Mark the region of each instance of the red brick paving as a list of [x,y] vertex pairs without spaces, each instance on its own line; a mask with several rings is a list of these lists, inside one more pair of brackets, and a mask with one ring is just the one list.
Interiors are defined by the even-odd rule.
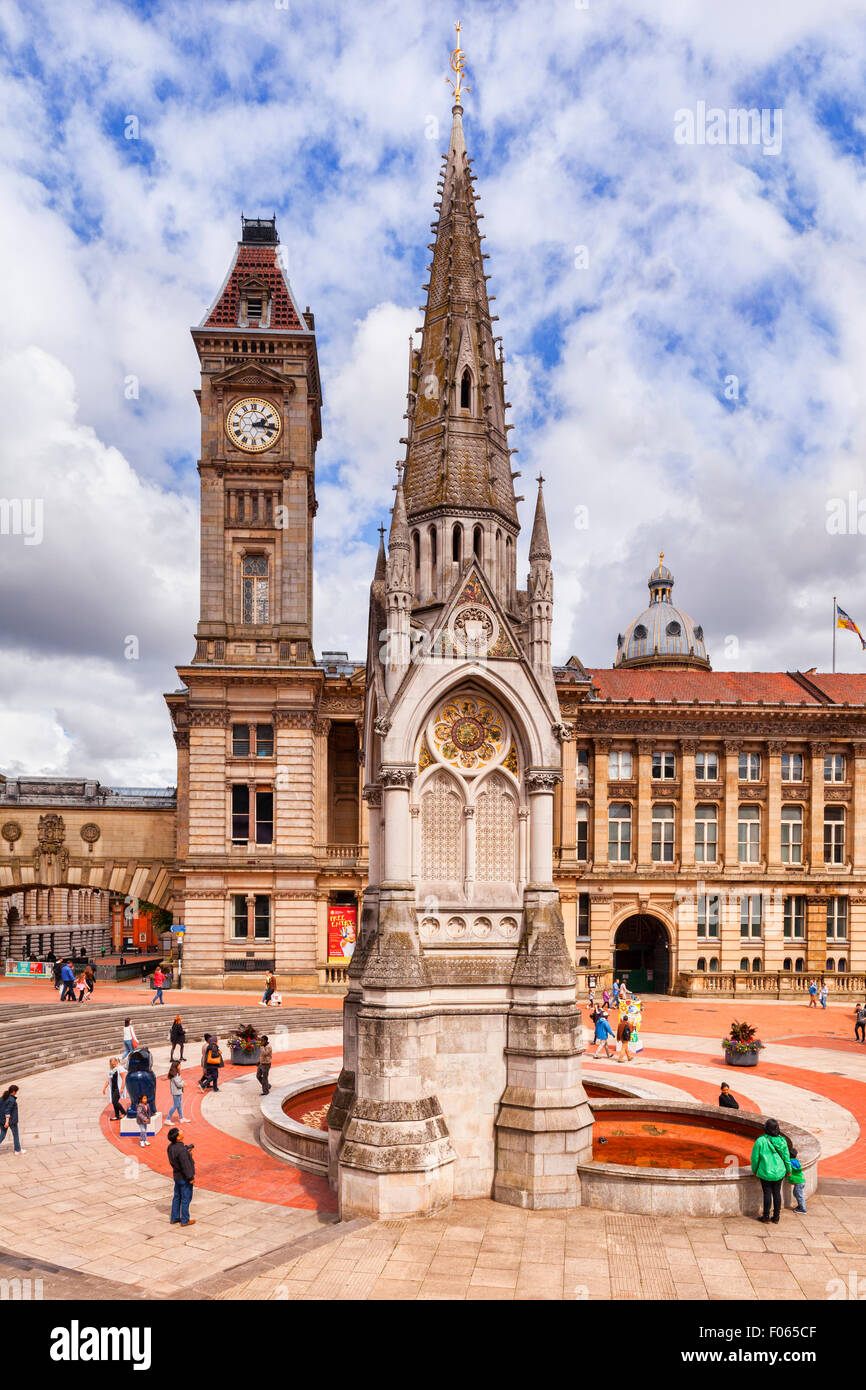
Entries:
[[[261,998],[261,990],[219,990],[177,991],[167,990],[165,996],[165,1012],[177,1012],[192,1005],[218,1005],[237,1002],[257,1006]],[[126,1004],[136,1009],[150,1004],[154,992],[151,986],[143,987],[140,981],[124,982],[101,982],[97,976],[94,997],[95,1002]],[[0,1003],[30,1002],[43,1005],[59,1002],[59,994],[50,983],[41,980],[29,982],[0,980]],[[342,1011],[343,998],[337,995],[298,995],[283,993],[283,1006],[272,1006],[267,1011],[267,1016],[277,1015],[289,1008],[300,1006],[327,1010]]]
[[[196,1187],[290,1207],[336,1213],[336,1198],[330,1191],[326,1179],[302,1171],[274,1158],[256,1145],[234,1138],[208,1123],[201,1113],[201,1093],[196,1085],[202,1069],[197,1064],[181,1071],[186,1083],[184,1101],[193,1122],[183,1126],[185,1141],[195,1143]],[[102,1132],[117,1149],[130,1153],[153,1170],[170,1177],[171,1171],[166,1156],[166,1126],[152,1142],[150,1148],[142,1149],[136,1137],[121,1138],[109,1121],[113,1111],[108,1105],[100,1120]],[[277,1054],[279,1065],[340,1056],[343,1048],[331,1046],[305,1049]],[[164,1116],[171,1105],[167,1078],[157,1078],[157,1104]],[[226,1064],[221,1073],[221,1083],[249,1073],[250,1069]]]

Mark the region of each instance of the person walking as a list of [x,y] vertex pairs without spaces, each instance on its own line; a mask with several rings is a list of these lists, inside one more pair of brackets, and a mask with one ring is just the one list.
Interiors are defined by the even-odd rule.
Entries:
[[155,990],[154,997],[151,1002],[151,1005],[164,1004],[163,987],[165,983],[166,977],[159,964],[153,974],[153,986]]
[[276,979],[274,973],[269,973],[266,980],[265,989],[260,1004],[267,1006],[270,1002],[270,1000],[276,989]]
[[21,1147],[19,1132],[18,1085],[11,1085],[0,1096],[0,1145],[4,1141],[8,1131],[12,1132],[13,1148],[16,1154],[22,1154],[27,1151]]
[[180,1051],[179,1062],[185,1062],[184,1047],[186,1039],[186,1035],[180,1016],[175,1016],[170,1031],[170,1041],[171,1045],[170,1062],[175,1061],[174,1056],[175,1048],[178,1047]]
[[[788,1142],[781,1136],[779,1122],[772,1118],[765,1121],[764,1132],[755,1140],[751,1155],[751,1168],[754,1175],[760,1180],[763,1194],[763,1211],[758,1220],[765,1224],[771,1221],[776,1224],[780,1221],[782,1181],[791,1170]],[[770,1216],[771,1204],[773,1214]]]
[[83,969],[75,983],[75,987],[78,992],[78,1003],[84,1002],[87,991],[87,984],[85,975]]
[[88,964],[83,973],[86,987],[88,1000],[92,999],[95,983],[95,972],[93,966]]
[[270,1093],[269,1075],[272,1063],[272,1056],[273,1050],[267,1035],[263,1035],[260,1040],[260,1049],[259,1062],[256,1073],[256,1077],[260,1084],[263,1096]]
[[819,997],[821,1008],[825,1010],[827,1006],[828,991],[828,987],[826,980],[822,980],[819,993]]
[[123,1057],[125,1058],[132,1052],[137,1049],[140,1045],[129,1017],[124,1019],[123,1038]]
[[621,1043],[620,1051],[617,1055],[616,1060],[621,1063],[626,1063],[633,1060],[632,1056],[629,1051],[628,1045],[631,1040],[632,1034],[631,1026],[627,1015],[623,1015],[619,1023],[616,1035],[617,1041]]
[[612,991],[612,1001],[615,1008],[618,1004],[620,991],[620,982],[618,978],[613,980]]
[[62,989],[61,994],[61,1002],[68,1001],[74,1001],[74,991],[75,975],[70,962],[69,958],[65,958],[61,970]]
[[59,960],[55,960],[53,966],[53,981],[55,990],[60,990],[62,983],[62,977],[63,963]]
[[721,1083],[720,1096],[719,1094],[718,1105],[723,1108],[740,1109],[739,1105],[732,1092],[728,1083]]
[[614,1033],[606,1016],[602,1011],[598,1016],[595,1022],[595,1031],[593,1040],[597,1045],[594,1057],[598,1058],[603,1047],[605,1057],[609,1058],[615,1054],[611,1049],[611,1042],[614,1038]]
[[610,1008],[611,998],[610,991],[606,986],[602,992],[602,1002],[605,1009]]
[[195,1145],[183,1143],[183,1131],[174,1126],[168,1132],[167,1156],[174,1178],[174,1189],[171,1212],[170,1223],[185,1226],[195,1224],[195,1219],[190,1217],[190,1205],[193,1194],[195,1171],[195,1166],[192,1151]]
[[114,1111],[114,1120],[119,1121],[126,1113],[120,1102],[120,1098],[124,1087],[126,1073],[117,1057],[111,1057],[109,1063],[110,1071],[102,1092],[103,1096],[110,1087],[110,1098]]
[[149,1147],[149,1142],[147,1137],[149,1124],[152,1117],[153,1112],[146,1095],[142,1095],[136,1106],[136,1118],[139,1126],[140,1134],[140,1147]]
[[817,997],[818,989],[817,984],[814,978],[810,979],[808,984],[809,1002],[808,1007],[812,1008],[817,1006]]
[[183,1103],[183,1091],[185,1087],[185,1083],[179,1069],[179,1062],[171,1061],[168,1077],[170,1094],[172,1099],[172,1104],[166,1116],[167,1123],[175,1112],[180,1123],[185,1123],[182,1109]]
[[206,1083],[203,1089],[212,1088],[214,1092],[218,1092],[218,1071],[224,1064],[216,1035],[212,1035],[205,1055],[205,1063]]
[[805,1200],[805,1179],[800,1161],[797,1156],[797,1148],[788,1140],[788,1145],[790,1160],[790,1169],[788,1175],[788,1180],[793,1186],[793,1193],[796,1204],[794,1210],[797,1214],[807,1214]]
[[866,1003],[856,1005],[855,1014],[855,1040],[859,1040],[866,1043]]
[[201,1075],[198,1082],[199,1086],[202,1090],[206,1089],[207,1078],[206,1065],[206,1060],[208,1048],[211,1040],[211,1033],[205,1033],[203,1037],[203,1043],[201,1053]]

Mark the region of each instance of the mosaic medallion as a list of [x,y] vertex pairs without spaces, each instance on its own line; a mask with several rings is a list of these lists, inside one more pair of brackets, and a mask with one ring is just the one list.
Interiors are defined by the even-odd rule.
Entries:
[[498,756],[502,750],[505,736],[502,719],[486,701],[479,697],[466,696],[446,703],[441,709],[433,722],[433,741],[440,756],[446,761],[468,770],[482,767]]

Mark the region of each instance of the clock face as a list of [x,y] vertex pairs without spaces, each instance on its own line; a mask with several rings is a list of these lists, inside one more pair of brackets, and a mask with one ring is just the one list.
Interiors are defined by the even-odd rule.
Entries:
[[226,419],[226,432],[230,440],[239,448],[248,452],[261,452],[273,446],[279,438],[281,431],[281,422],[279,414],[272,404],[260,398],[244,398],[234,403],[229,409]]

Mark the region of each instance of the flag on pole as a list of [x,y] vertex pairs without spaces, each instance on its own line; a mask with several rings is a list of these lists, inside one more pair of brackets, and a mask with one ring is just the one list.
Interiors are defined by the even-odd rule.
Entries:
[[837,628],[850,630],[857,634],[861,641],[861,648],[866,649],[866,642],[858,626],[848,614],[837,604],[836,607]]

